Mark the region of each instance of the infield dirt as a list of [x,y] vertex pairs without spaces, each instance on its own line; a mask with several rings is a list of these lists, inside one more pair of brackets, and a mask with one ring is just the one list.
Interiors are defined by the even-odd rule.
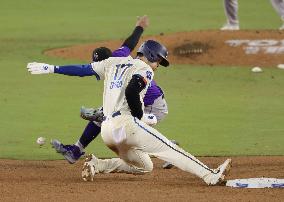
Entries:
[[[66,161],[31,161],[9,160],[0,160],[0,193],[1,197],[0,201],[156,201],[242,201],[283,201],[284,194],[284,190],[280,188],[255,189],[235,188],[220,186],[209,187],[198,178],[186,172],[180,170],[176,168],[167,170],[161,168],[163,162],[157,159],[153,159],[154,163],[154,169],[152,173],[142,175],[120,174],[116,173],[110,174],[98,174],[93,182],[84,182],[81,178],[81,168],[84,161],[80,161],[73,165],[68,164]],[[284,178],[284,157],[233,157],[233,166],[227,179],[249,178],[256,177],[267,177]],[[215,167],[226,159],[225,157],[202,157],[201,160],[211,167]]]

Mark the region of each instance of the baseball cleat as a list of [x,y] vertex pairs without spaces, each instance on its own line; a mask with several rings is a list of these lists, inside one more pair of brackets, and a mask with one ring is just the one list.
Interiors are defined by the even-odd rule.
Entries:
[[205,176],[204,181],[209,185],[225,185],[226,183],[225,176],[229,173],[231,166],[231,159],[228,159],[216,169],[214,170],[217,172],[213,173],[208,174],[210,175]]
[[70,164],[74,164],[77,160],[79,160],[81,156],[85,154],[85,152],[82,152],[78,146],[74,145],[65,145],[63,144],[59,141],[55,139],[51,141],[52,148],[53,147],[56,151],[56,152],[61,154]]
[[88,154],[85,160],[85,162],[82,169],[82,179],[85,181],[93,181],[94,179],[95,174],[99,172],[97,168],[98,164],[98,160],[93,154],[89,154],[89,156]]
[[219,30],[226,31],[235,31],[240,30],[238,23],[237,25],[226,24]]

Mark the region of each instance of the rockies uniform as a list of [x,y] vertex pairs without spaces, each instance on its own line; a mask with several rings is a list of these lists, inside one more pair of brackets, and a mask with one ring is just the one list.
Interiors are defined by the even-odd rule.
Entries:
[[227,23],[220,29],[223,30],[239,30],[239,26],[238,11],[238,0],[224,0],[224,6],[225,14],[227,18]]
[[149,87],[154,76],[154,72],[150,66],[155,62],[160,61],[159,63],[164,66],[168,66],[168,61],[166,60],[167,54],[166,48],[162,45],[155,41],[149,40],[140,46],[138,53],[139,57],[147,58],[148,63],[143,62],[142,59],[134,59],[130,56],[121,58],[112,58],[96,63],[92,63],[92,67],[97,76],[100,80],[104,80],[103,107],[103,111],[106,117],[102,124],[102,129],[101,133],[104,143],[121,158],[105,159],[106,160],[97,159],[94,155],[90,155],[87,159],[83,167],[82,176],[83,180],[93,180],[96,173],[123,172],[127,173],[140,174],[146,173],[152,171],[153,165],[149,155],[155,156],[165,161],[169,161],[182,170],[192,173],[201,178],[209,185],[214,185],[223,180],[225,170],[229,168],[230,158],[226,161],[217,169],[211,169],[190,154],[174,144],[164,136],[156,130],[140,120],[143,115],[143,99],[146,93],[147,88]]
[[280,30],[284,30],[284,1],[282,0],[270,0],[273,7],[278,14],[281,18],[283,24],[282,25],[279,29]]
[[[220,29],[223,30],[239,30],[238,8],[238,0],[224,0],[224,4],[225,14],[227,18],[227,23]],[[283,25],[278,29],[280,30],[284,30],[284,1],[282,0],[270,0],[272,5],[275,10],[279,15],[280,16],[283,23]]]
[[156,83],[153,79],[148,89],[144,98],[144,103],[145,109],[144,107],[144,112],[148,114],[154,114],[156,117],[158,122],[162,120],[168,113],[168,109],[166,101],[164,98],[164,94],[162,90]]

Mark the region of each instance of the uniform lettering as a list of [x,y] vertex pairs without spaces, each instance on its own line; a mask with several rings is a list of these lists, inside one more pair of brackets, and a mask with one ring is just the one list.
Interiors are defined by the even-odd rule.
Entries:
[[120,81],[112,81],[110,84],[110,89],[119,88],[121,88],[123,84],[122,80],[118,80]]

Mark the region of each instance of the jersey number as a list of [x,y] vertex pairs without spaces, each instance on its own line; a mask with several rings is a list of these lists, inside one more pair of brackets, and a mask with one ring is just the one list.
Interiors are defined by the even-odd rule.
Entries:
[[[111,82],[110,89],[117,88],[118,88],[122,87],[123,81],[122,83],[122,78],[127,69],[131,67],[132,66],[134,65],[129,63],[127,64],[120,64],[116,65],[116,69],[113,81]],[[120,71],[118,70],[121,70],[121,73],[119,74]]]

